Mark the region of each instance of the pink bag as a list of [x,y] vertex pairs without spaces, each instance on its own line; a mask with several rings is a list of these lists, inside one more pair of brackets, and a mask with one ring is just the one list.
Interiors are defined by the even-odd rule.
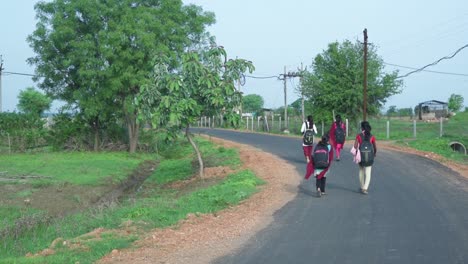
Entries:
[[357,164],[359,164],[361,160],[361,157],[359,149],[354,148],[354,145],[351,150],[351,152],[353,156],[353,162]]

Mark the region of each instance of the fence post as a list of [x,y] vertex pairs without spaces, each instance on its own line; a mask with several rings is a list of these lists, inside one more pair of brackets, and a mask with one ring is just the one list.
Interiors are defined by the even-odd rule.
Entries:
[[440,117],[440,137],[444,136],[443,135],[443,119],[444,118]]
[[271,119],[272,119],[271,122],[271,132],[273,132],[274,128],[274,114],[272,114]]
[[387,139],[391,138],[390,137],[390,122],[391,121],[387,120]]
[[414,118],[413,123],[413,137],[416,138],[417,138],[416,122],[416,121]]
[[251,122],[252,120],[251,125],[251,130],[254,131],[254,117],[252,116]]
[[324,121],[322,121],[321,135],[325,134],[324,133]]
[[345,119],[346,127],[346,137],[350,136],[349,135],[349,120],[347,119]]
[[264,117],[266,128],[266,130],[269,134],[270,131],[268,121],[268,119],[266,115]]
[[282,120],[281,116],[279,116],[279,131],[281,131],[281,128]]

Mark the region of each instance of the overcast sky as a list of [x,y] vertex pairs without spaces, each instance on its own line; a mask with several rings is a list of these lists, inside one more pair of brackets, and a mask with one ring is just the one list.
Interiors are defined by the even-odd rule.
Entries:
[[[399,68],[401,76],[413,70],[402,67],[419,68],[453,54],[468,43],[468,0],[462,0],[406,0],[380,1],[346,0],[324,1],[302,0],[277,1],[272,0],[185,0],[184,3],[195,3],[216,14],[217,23],[208,29],[216,38],[218,44],[224,46],[232,59],[236,57],[251,60],[257,69],[250,75],[259,77],[276,76],[283,73],[285,65],[288,71],[296,71],[302,65],[310,67],[311,62],[316,55],[323,52],[331,42],[349,40],[363,42],[363,30],[367,27],[369,43],[378,47],[377,52],[385,62],[388,72]],[[447,101],[451,94],[461,94],[465,99],[465,106],[468,106],[468,47],[461,50],[451,59],[443,60],[436,65],[404,78],[404,86],[401,94],[389,98],[386,107],[394,105],[399,108],[414,107],[417,103],[430,100]],[[33,74],[35,70],[26,63],[26,59],[34,55],[25,38],[35,30],[35,0],[0,1],[0,53],[3,57],[5,72]],[[283,82],[276,79],[261,79],[247,78],[245,85],[240,89],[246,94],[257,94],[263,96],[266,108],[275,108],[284,106],[284,95]],[[14,111],[18,102],[17,96],[20,91],[35,85],[29,76],[4,73],[2,77],[2,111]],[[296,78],[287,82],[287,104],[292,103],[299,97],[295,89],[300,81]],[[403,66],[398,67],[387,64]]]

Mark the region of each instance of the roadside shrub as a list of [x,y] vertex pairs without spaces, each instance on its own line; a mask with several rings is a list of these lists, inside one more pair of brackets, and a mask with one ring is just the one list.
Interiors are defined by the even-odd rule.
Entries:
[[45,146],[46,144],[47,129],[43,126],[47,123],[37,115],[25,114],[13,112],[0,113],[0,125],[1,129],[0,143],[1,149],[10,148],[11,151],[16,152],[23,152]]

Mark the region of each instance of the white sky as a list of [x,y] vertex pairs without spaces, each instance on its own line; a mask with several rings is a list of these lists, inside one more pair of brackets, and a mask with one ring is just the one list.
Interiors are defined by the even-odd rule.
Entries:
[[[315,56],[323,51],[330,42],[337,41],[341,42],[346,39],[363,41],[363,29],[367,28],[370,43],[378,47],[378,53],[386,63],[416,68],[420,68],[445,56],[449,56],[462,47],[468,44],[468,0],[412,0],[377,1],[363,0],[340,0],[330,1],[296,0],[283,1],[267,0],[184,0],[185,3],[194,3],[216,14],[217,23],[208,29],[217,39],[217,43],[225,47],[230,58],[237,57],[253,61],[256,69],[252,76],[276,76],[284,71],[284,66],[289,71],[295,71],[302,65],[309,66]],[[440,74],[427,72],[415,73],[404,79],[405,83],[401,94],[389,98],[386,106],[395,105],[399,108],[414,107],[417,103],[430,100],[447,101],[451,93],[460,94],[465,98],[465,106],[468,106],[468,48],[464,48],[452,59],[443,61],[425,70],[461,74],[463,75]],[[3,57],[5,71],[32,74],[34,69],[26,63],[26,59],[34,55],[25,38],[35,30],[35,0],[0,1],[0,53]],[[246,94],[258,94],[264,97],[266,108],[274,108],[284,106],[283,82],[275,79],[257,79],[247,78],[246,85],[240,89]],[[2,111],[14,111],[18,102],[17,98],[19,91],[35,85],[29,76],[3,74],[2,79]],[[288,91],[287,102],[289,105],[299,97],[294,88],[300,82],[297,78],[287,82]],[[402,75],[412,70],[399,68]],[[385,66],[390,71],[398,68],[392,66]]]

